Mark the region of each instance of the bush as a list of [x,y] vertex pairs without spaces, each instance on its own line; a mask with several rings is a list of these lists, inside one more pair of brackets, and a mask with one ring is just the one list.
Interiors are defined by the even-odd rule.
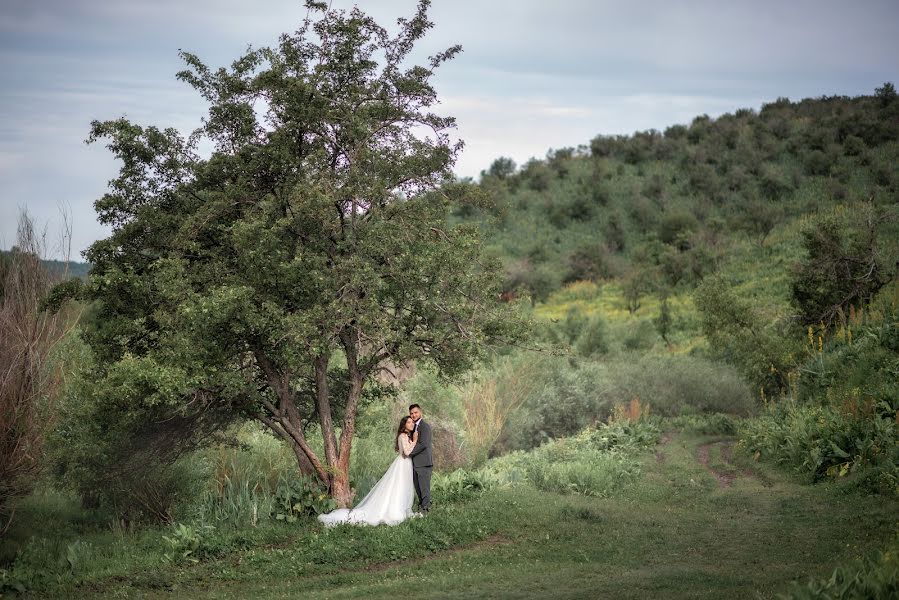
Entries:
[[315,516],[333,510],[337,507],[336,502],[329,495],[327,491],[318,480],[306,477],[287,476],[282,478],[276,489],[273,500],[271,514],[276,520],[284,520],[291,523],[304,516]]
[[675,416],[685,413],[708,412],[718,412],[736,415],[748,415],[756,411],[756,404],[746,383],[732,367],[700,358],[680,355],[646,356],[629,360],[625,358],[603,364],[608,388],[602,394],[610,403],[627,402],[635,398],[650,406],[653,413],[663,416]]
[[501,485],[501,478],[489,469],[470,470],[458,469],[450,473],[437,473],[432,480],[432,494],[435,498],[439,498],[441,502],[452,502],[465,501],[477,496],[486,491]]
[[581,356],[590,357],[608,353],[609,346],[606,322],[600,314],[596,314],[587,321],[583,330],[577,342],[576,347],[577,351]]
[[665,215],[660,222],[658,232],[660,240],[667,244],[675,244],[680,237],[687,236],[698,229],[699,225],[695,216],[690,212],[686,210],[678,210]]
[[802,245],[808,257],[793,266],[791,277],[792,302],[799,311],[803,324],[831,323],[839,312],[848,313],[850,305],[859,308],[868,304],[876,292],[890,280],[888,254],[883,251],[880,230],[887,219],[886,214],[869,206],[854,213],[851,221],[832,214],[818,219],[803,231]]
[[896,414],[887,407],[878,407],[872,415],[856,415],[829,407],[796,404],[793,400],[770,404],[764,413],[756,418],[744,421],[740,430],[740,444],[757,459],[769,460],[807,475],[813,480],[844,477],[850,474],[874,469],[877,476],[860,478],[859,482],[872,491],[899,495],[899,426],[896,421]]
[[538,456],[528,465],[528,479],[538,490],[563,494],[572,493],[586,496],[607,497],[635,478],[640,472],[636,464],[628,458],[619,455],[595,451],[583,451],[573,455],[566,461],[550,462]]
[[720,413],[712,413],[714,414],[696,415],[685,415],[668,419],[665,421],[666,425],[676,429],[679,429],[686,433],[698,435],[734,435],[738,432],[739,422],[734,416]]
[[640,350],[648,350],[653,347],[657,338],[657,333],[652,322],[646,320],[642,320],[634,327],[628,328],[627,332],[622,342],[624,348],[631,351]]
[[552,441],[529,453],[526,468],[527,480],[539,490],[563,494],[572,493],[587,496],[607,497],[635,478],[641,472],[635,457],[636,453],[657,443],[659,438],[658,428],[647,420],[637,420],[633,422],[619,421],[588,427],[577,435],[566,439]]
[[708,277],[697,289],[693,296],[702,321],[702,329],[714,353],[722,359],[738,368],[753,385],[754,389],[760,389],[768,396],[775,396],[789,389],[788,374],[794,366],[799,343],[780,330],[778,322],[736,293],[730,284],[720,277]]
[[745,415],[755,412],[755,405],[748,387],[732,367],[693,357],[675,355],[658,357],[624,357],[573,365],[565,359],[552,358],[535,365],[535,379],[541,383],[510,419],[497,446],[505,450],[534,448],[549,440],[572,435],[591,424],[606,420],[612,413],[614,405],[628,403],[637,398],[655,414],[666,416],[712,412]]

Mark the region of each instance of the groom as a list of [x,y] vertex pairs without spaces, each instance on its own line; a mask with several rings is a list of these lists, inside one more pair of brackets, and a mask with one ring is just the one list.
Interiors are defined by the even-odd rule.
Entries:
[[426,515],[429,510],[431,502],[430,493],[430,482],[433,466],[431,442],[431,426],[422,420],[422,412],[419,404],[411,404],[409,408],[409,413],[415,424],[415,429],[418,433],[418,440],[410,455],[413,467],[413,481],[418,498],[421,512]]

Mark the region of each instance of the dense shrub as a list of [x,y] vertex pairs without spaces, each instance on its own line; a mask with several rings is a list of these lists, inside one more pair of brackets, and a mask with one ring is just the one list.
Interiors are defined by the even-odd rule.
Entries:
[[685,433],[700,435],[735,435],[738,431],[739,419],[731,415],[718,413],[710,414],[694,414],[672,417],[665,420],[665,426],[683,431]]
[[567,283],[575,281],[588,280],[595,281],[611,277],[616,271],[613,259],[604,245],[592,243],[577,248],[568,256],[566,261],[568,269],[563,281]]
[[659,239],[667,244],[675,244],[680,237],[688,234],[697,230],[699,226],[698,220],[692,213],[686,210],[677,210],[669,213],[662,217],[658,227],[658,231]]
[[492,480],[510,483],[528,483],[541,490],[561,494],[578,494],[588,496],[607,497],[635,478],[641,472],[635,455],[645,448],[653,447],[659,440],[658,427],[648,420],[638,419],[632,422],[619,421],[586,427],[578,434],[568,438],[550,441],[529,452],[514,452],[490,461],[485,469],[492,473]]
[[733,368],[695,357],[676,356],[608,358],[601,363],[588,362],[573,365],[565,359],[555,358],[546,360],[533,367],[541,372],[535,377],[543,384],[531,394],[509,421],[497,447],[503,450],[524,449],[538,446],[548,440],[572,435],[593,423],[602,422],[610,416],[616,404],[627,403],[636,398],[654,414],[671,416],[675,415],[711,412],[745,415],[754,413],[755,405],[748,387]]
[[590,357],[608,353],[609,349],[609,343],[606,323],[602,315],[597,313],[590,318],[587,322],[577,341],[576,347],[577,351],[581,356]]
[[875,207],[868,206],[845,219],[834,213],[820,217],[802,231],[802,243],[808,256],[793,266],[791,276],[791,291],[793,304],[800,312],[803,324],[831,323],[838,313],[848,314],[850,307],[861,308],[869,303],[876,292],[888,282],[893,275],[890,271],[890,263],[897,257],[881,247],[881,229],[887,221],[887,213]]
[[797,403],[786,400],[768,405],[764,413],[743,423],[740,432],[741,445],[758,459],[769,460],[809,476],[812,480],[843,477],[851,473],[861,474],[859,482],[873,491],[899,495],[899,427],[895,412],[888,406],[875,406],[871,414],[857,414],[837,408]]
[[694,299],[700,314],[702,329],[715,355],[740,370],[753,386],[769,396],[776,396],[789,388],[788,375],[796,365],[800,342],[790,337],[786,327],[757,306],[735,293],[733,287],[720,276],[705,278],[695,292]]

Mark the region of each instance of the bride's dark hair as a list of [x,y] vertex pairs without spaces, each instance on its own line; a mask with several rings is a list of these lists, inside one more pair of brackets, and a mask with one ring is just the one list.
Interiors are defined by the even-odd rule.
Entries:
[[404,433],[408,436],[411,441],[412,435],[405,431],[405,426],[407,421],[412,418],[409,416],[405,416],[401,418],[401,419],[395,440],[395,451],[400,452],[399,441],[399,435]]

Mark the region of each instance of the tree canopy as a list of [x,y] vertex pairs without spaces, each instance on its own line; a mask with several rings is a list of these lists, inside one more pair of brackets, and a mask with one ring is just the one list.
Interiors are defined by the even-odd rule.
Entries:
[[[374,376],[387,365],[412,360],[432,362],[446,376],[468,369],[492,342],[515,340],[524,329],[507,308],[499,306],[499,265],[482,259],[476,227],[446,225],[452,195],[466,194],[466,185],[451,183],[451,168],[462,145],[449,137],[455,121],[431,111],[438,99],[430,81],[438,67],[461,51],[456,45],[431,57],[426,65],[406,65],[414,45],[432,25],[427,16],[429,1],[421,0],[413,17],[399,20],[394,36],[357,8],[342,12],[308,1],[309,16],[295,33],[282,35],[276,48],[250,49],[227,68],[211,69],[192,53],[180,52],[188,68],[177,75],[210,102],[204,124],[185,139],[173,128],[141,127],[123,118],[93,123],[89,141],[104,140],[123,166],[96,207],[101,221],[113,227],[111,236],[92,245],[86,256],[94,265],[86,292],[93,310],[85,334],[99,362],[93,410],[103,415],[107,456],[161,452],[167,455],[217,432],[228,420],[250,417],[260,420],[294,449],[301,471],[319,477],[342,507],[352,501],[348,470],[358,409],[367,396],[379,393]],[[307,435],[318,426],[323,436],[323,457],[314,451]],[[214,144],[211,156],[202,159],[197,150],[204,138]]]

